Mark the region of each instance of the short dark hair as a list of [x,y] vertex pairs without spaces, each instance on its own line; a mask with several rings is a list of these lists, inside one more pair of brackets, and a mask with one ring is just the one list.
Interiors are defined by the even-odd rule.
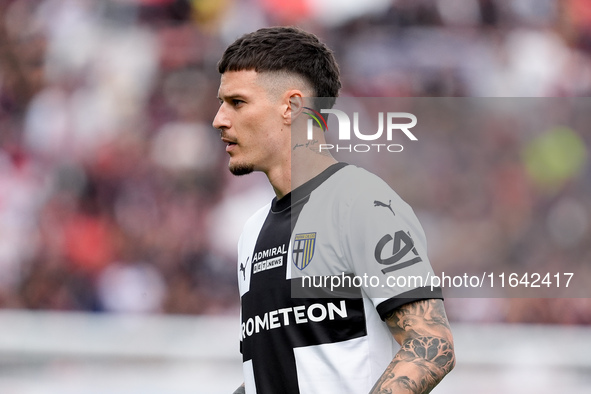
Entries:
[[294,73],[304,78],[312,86],[314,97],[337,97],[341,86],[339,69],[332,51],[313,34],[294,27],[273,27],[260,29],[254,32],[243,35],[227,48],[218,64],[218,71],[222,74],[229,71],[253,70],[257,72],[265,72],[282,71]]

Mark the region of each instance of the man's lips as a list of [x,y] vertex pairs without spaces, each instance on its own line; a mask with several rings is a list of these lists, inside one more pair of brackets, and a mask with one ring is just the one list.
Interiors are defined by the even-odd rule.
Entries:
[[235,145],[237,145],[237,140],[226,137],[222,137],[221,140],[228,145],[226,145],[226,151],[228,152],[232,150]]

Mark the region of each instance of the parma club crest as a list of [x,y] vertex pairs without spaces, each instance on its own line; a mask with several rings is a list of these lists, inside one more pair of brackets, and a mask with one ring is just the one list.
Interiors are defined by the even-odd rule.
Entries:
[[295,265],[299,270],[303,270],[309,264],[313,257],[314,253],[316,237],[316,232],[311,233],[304,233],[295,235],[292,253],[292,260]]

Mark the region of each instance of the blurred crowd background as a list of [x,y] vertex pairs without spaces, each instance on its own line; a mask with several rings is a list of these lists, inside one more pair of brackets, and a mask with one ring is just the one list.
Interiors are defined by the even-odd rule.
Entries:
[[[103,312],[237,315],[236,240],[247,217],[272,197],[272,191],[261,174],[235,179],[229,174],[223,145],[211,124],[218,105],[216,96],[219,80],[216,64],[226,46],[243,33],[271,25],[298,25],[319,35],[335,52],[344,80],[343,96],[376,97],[563,97],[591,96],[591,2],[585,0],[375,0],[357,1],[307,0],[0,0],[0,307],[39,310],[74,310]],[[476,262],[478,269],[521,260],[526,265],[543,258],[545,266],[559,267],[566,260],[590,266],[591,169],[587,152],[591,142],[590,121],[583,107],[574,114],[567,130],[541,130],[540,135],[514,135],[511,122],[492,122],[482,127],[467,127],[440,134],[433,145],[405,167],[415,175],[407,177],[400,167],[382,175],[414,206],[433,240],[432,263],[454,259],[452,244],[472,234],[459,260]],[[449,301],[450,320],[584,324],[591,323],[591,301],[584,299],[458,299]],[[557,145],[563,147],[549,159],[569,162],[565,169],[542,158]],[[461,177],[465,168],[482,169],[482,177]]]

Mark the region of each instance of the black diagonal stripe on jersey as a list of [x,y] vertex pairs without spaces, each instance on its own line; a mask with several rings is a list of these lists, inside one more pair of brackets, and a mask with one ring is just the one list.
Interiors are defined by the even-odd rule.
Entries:
[[[282,393],[289,394],[299,394],[299,388],[294,350],[296,348],[337,342],[366,336],[365,318],[363,310],[363,301],[359,299],[345,299],[347,317],[343,319],[328,320],[296,324],[293,313],[288,314],[289,324],[284,326],[284,316],[280,314],[279,319],[281,323],[280,327],[266,330],[262,330],[244,338],[242,348],[244,361],[252,360],[257,393],[264,394]],[[262,316],[266,313],[284,308],[291,308],[304,305],[305,309],[314,304],[341,303],[339,299],[291,299],[289,288],[286,295],[279,287],[267,293],[255,295],[248,292],[242,297],[243,311],[248,310],[255,314],[249,316]]]
[[[363,336],[367,333],[362,299],[313,299],[291,298],[291,281],[285,279],[287,265],[291,264],[291,257],[287,253],[282,256],[283,266],[251,274],[249,291],[242,296],[242,323],[246,324],[251,319],[269,317],[270,312],[282,310],[286,312],[279,314],[280,325],[276,328],[262,329],[244,338],[242,343],[243,361],[252,360],[257,394],[274,394],[278,393],[295,394],[299,393],[294,348],[338,342]],[[274,201],[257,240],[253,256],[259,252],[289,244],[291,232],[302,209],[309,199],[309,194],[332,174],[345,166],[339,163],[297,189],[291,194],[278,201]],[[318,304],[327,305],[331,303],[339,305],[341,301],[345,303],[347,314],[345,318],[335,314],[333,320],[325,319],[321,321],[296,324],[293,307],[307,311],[311,305]],[[287,314],[288,324],[284,323]],[[287,312],[292,307],[292,313]]]

